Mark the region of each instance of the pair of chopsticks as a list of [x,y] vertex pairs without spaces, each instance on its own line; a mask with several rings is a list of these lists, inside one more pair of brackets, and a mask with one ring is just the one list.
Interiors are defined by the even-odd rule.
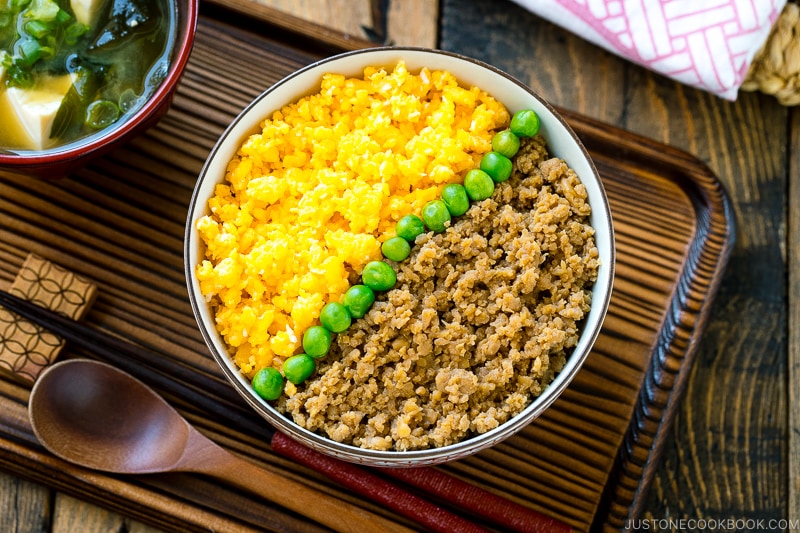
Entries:
[[172,392],[176,397],[193,405],[207,414],[242,432],[266,440],[275,452],[326,475],[358,494],[398,513],[436,532],[480,532],[486,529],[387,480],[376,473],[382,473],[444,501],[455,505],[465,512],[506,531],[528,533],[567,532],[572,530],[565,524],[430,467],[399,469],[362,467],[326,456],[300,444],[266,424],[253,424],[253,412],[240,396],[225,382],[195,371],[167,357],[115,336],[76,321],[4,291],[0,291],[0,305],[127,372],[153,387]]

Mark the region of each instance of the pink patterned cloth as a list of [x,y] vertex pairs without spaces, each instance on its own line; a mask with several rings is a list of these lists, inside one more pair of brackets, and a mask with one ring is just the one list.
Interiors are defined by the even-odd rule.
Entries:
[[774,23],[784,7],[786,0],[513,0],[530,11],[618,55],[683,83],[703,89],[729,100],[735,100],[754,56],[765,42]]

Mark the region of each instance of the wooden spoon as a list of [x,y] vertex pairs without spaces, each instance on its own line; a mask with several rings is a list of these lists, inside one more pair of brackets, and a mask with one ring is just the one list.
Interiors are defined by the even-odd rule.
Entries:
[[29,413],[33,431],[45,448],[62,459],[92,469],[121,474],[142,474],[181,471],[200,473],[220,479],[260,496],[338,531],[360,533],[366,531],[410,531],[403,526],[295,481],[263,469],[230,453],[214,443],[193,427],[157,393],[132,376],[110,365],[92,360],[76,359],[57,363],[44,371],[33,386],[29,403]]

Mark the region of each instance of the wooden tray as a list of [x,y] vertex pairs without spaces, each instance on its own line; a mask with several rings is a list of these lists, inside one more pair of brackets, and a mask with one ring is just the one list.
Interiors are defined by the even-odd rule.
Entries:
[[[732,217],[728,200],[717,179],[700,161],[685,153],[564,110],[567,119],[590,151],[607,188],[615,221],[618,252],[617,278],[608,317],[594,351],[574,382],[548,412],[516,436],[490,450],[437,468],[572,525],[577,530],[615,530],[638,516],[691,365],[732,241]],[[205,4],[193,55],[170,113],[155,129],[69,178],[52,183],[0,173],[0,285],[8,286],[30,251],[97,282],[98,298],[85,321],[155,349],[199,372],[222,379],[199,334],[189,306],[183,271],[182,245],[185,219],[192,189],[204,159],[227,123],[257,94],[288,73],[342,47],[332,39],[309,40],[282,28]],[[43,451],[33,436],[26,415],[28,387],[0,375],[0,468],[107,507],[169,531],[246,531],[314,528],[307,520],[200,476],[178,474],[126,477],[100,474],[66,464]],[[225,427],[161,390],[190,420],[214,440],[253,461],[337,495],[346,505],[362,506],[409,525],[408,521],[353,495],[318,474],[279,457],[257,439]],[[68,348],[62,357],[87,355]],[[253,413],[253,424],[264,423]]]

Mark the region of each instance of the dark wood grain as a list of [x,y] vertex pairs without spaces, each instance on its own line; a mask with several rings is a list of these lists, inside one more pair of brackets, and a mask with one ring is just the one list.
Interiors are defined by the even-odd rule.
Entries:
[[159,533],[159,529],[90,503],[56,491],[53,506],[53,521],[45,531],[81,532],[86,533],[91,531],[106,532],[113,531],[131,533]]
[[[797,132],[789,139],[786,132],[797,131],[796,111],[785,108],[768,96],[742,93],[735,104],[681,85],[610,54],[508,2],[444,0],[441,46],[473,55],[510,71],[554,103],[692,153],[710,167],[730,193],[738,232],[729,267],[721,285],[691,374],[679,378],[685,393],[681,404],[665,406],[677,410],[674,423],[665,439],[660,468],[656,469],[642,515],[652,518],[741,518],[778,519],[787,517],[787,505],[794,506],[796,519],[798,495],[787,497],[787,326],[786,305],[787,245],[792,266],[797,264],[797,226],[787,242],[787,181],[789,157],[794,164],[792,176],[797,180]],[[480,40],[463,28],[482,28]],[[791,482],[797,492],[796,473]]]
[[5,500],[16,502],[12,512],[6,512],[0,513],[0,531],[23,531],[27,533],[45,533],[49,531],[49,520],[52,510],[49,490],[44,486],[19,478],[3,475],[0,479],[0,492]]
[[[789,336],[788,383],[789,426],[788,437],[788,519],[800,524],[800,328],[796,327],[800,322],[800,245],[800,210],[789,209],[789,230],[787,252],[787,262],[789,266],[788,309]],[[788,202],[790,206],[800,205],[800,153],[797,149],[789,151],[788,174],[789,183]],[[800,146],[800,112],[795,111],[791,114],[789,146],[796,147]]]
[[[444,471],[585,531],[592,526],[615,529],[640,507],[673,409],[669,400],[681,391],[707,311],[704,299],[712,297],[728,252],[730,233],[726,197],[706,165],[685,153],[574,114],[567,117],[588,146],[606,183],[617,230],[619,262],[615,293],[604,330],[582,373],[548,413],[513,438],[478,456],[441,467]],[[169,116],[156,129],[69,179],[45,184],[0,174],[0,209],[6,222],[0,226],[0,271],[10,278],[29,250],[93,279],[100,287],[97,303],[87,318],[97,326],[134,339],[200,372],[217,373],[194,327],[181,272],[183,219],[195,177],[206,153],[227,123],[252,97],[288,72],[315,59],[313,54],[226,25],[206,16],[202,19],[194,56]],[[1,392],[9,408],[0,413],[0,464],[9,471],[96,502],[167,530],[214,528],[220,531],[247,530],[265,522],[264,516],[284,511],[220,485],[210,492],[208,481],[185,475],[119,478],[86,472],[50,457],[35,443],[23,414],[27,390],[7,382]],[[341,489],[317,474],[274,455],[264,444],[206,418],[192,405],[178,405],[187,417],[213,439],[258,463],[314,485],[352,505],[359,505],[405,524],[401,518]],[[226,69],[229,76],[250,80],[244,86],[221,89],[210,99],[206,79]],[[244,41],[259,45],[246,60],[231,60]],[[298,528],[312,526],[295,515]]]

